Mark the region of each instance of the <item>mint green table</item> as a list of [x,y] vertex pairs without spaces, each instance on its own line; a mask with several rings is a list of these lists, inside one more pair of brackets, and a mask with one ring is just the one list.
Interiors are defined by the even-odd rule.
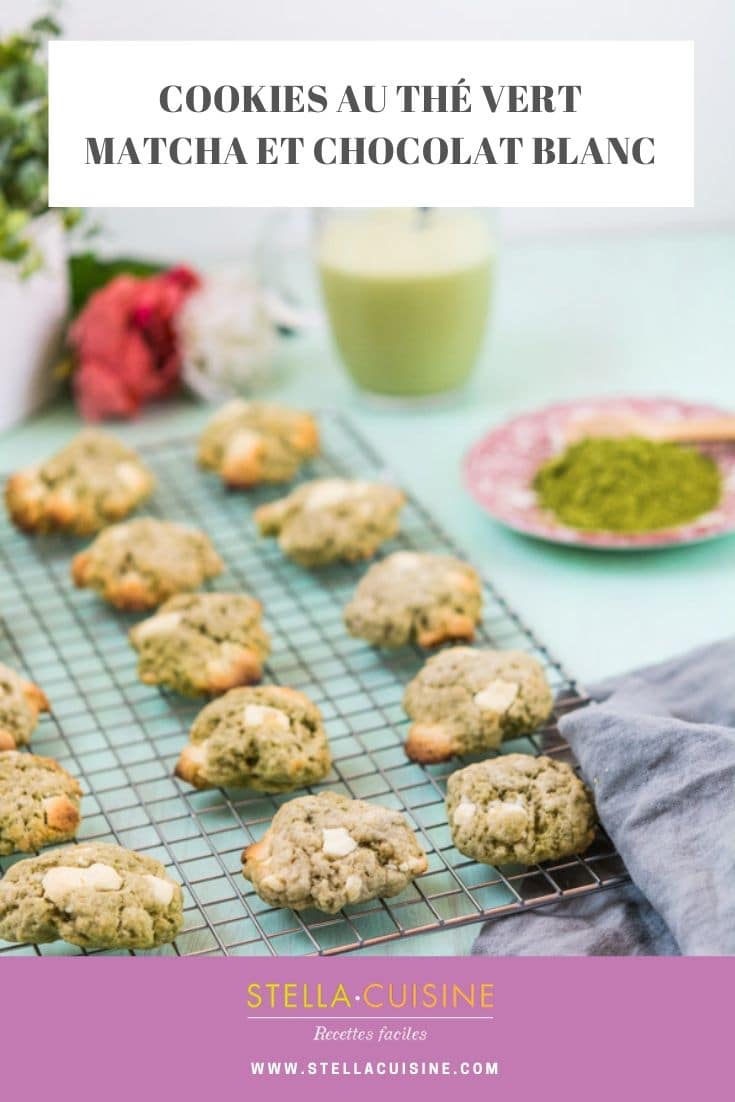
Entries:
[[[553,401],[596,394],[668,394],[735,408],[735,308],[735,233],[609,238],[515,245],[501,256],[491,335],[482,362],[470,387],[451,400],[417,408],[394,408],[374,403],[352,389],[322,334],[285,341],[272,397],[313,407],[337,407],[346,413],[385,457],[402,482],[432,510],[565,665],[583,683],[733,633],[735,621],[735,537],[685,549],[626,554],[574,551],[527,540],[498,527],[476,507],[460,487],[459,464],[468,445],[489,427],[518,412]],[[70,407],[61,404],[0,437],[0,469],[7,470],[50,452],[78,426]],[[182,400],[115,429],[132,442],[195,431],[209,413],[206,407]],[[473,942],[475,927],[466,927],[388,944],[375,951],[385,954],[466,954]]]

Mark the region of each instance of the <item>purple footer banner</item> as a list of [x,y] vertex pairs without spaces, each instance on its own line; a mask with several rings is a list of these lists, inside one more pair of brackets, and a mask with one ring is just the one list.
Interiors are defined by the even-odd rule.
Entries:
[[587,1100],[724,1098],[732,1098],[730,991],[735,983],[735,962],[730,959],[452,959],[407,958],[236,960],[7,960],[0,963],[1,1023],[0,1099],[31,1100],[57,1097],[62,1083],[75,1102],[141,1099],[268,1099],[403,1099],[408,1091],[421,1091],[422,1099],[492,1099],[523,1102],[536,1098]]

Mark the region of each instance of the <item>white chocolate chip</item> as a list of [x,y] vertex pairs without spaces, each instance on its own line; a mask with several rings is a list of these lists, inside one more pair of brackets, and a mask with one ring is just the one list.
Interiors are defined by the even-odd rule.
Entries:
[[524,836],[528,826],[528,815],[523,804],[517,801],[506,801],[498,800],[490,803],[487,808],[486,817],[491,830],[505,840],[513,842],[518,841]]
[[518,684],[502,680],[493,680],[484,689],[474,695],[474,702],[481,711],[487,711],[501,715],[507,712],[518,695]]
[[341,479],[325,479],[310,487],[305,500],[305,509],[313,510],[338,504],[362,496],[366,488],[366,484],[362,482],[353,482]]
[[455,809],[453,817],[454,824],[459,827],[468,826],[472,820],[477,810],[476,806],[473,802],[463,799]]
[[276,874],[265,876],[261,881],[260,887],[274,892],[280,892],[284,885],[282,879]]
[[362,880],[360,876],[352,874],[347,877],[345,884],[345,890],[347,898],[350,902],[356,901],[360,896],[362,889]]
[[147,874],[142,877],[150,887],[155,901],[165,907],[170,904],[174,894],[175,886],[173,882],[167,879],[153,875]]
[[226,462],[246,460],[256,453],[262,442],[262,436],[253,430],[243,429],[236,432],[232,437],[226,447],[224,457]]
[[134,463],[130,461],[118,463],[115,467],[115,473],[118,479],[127,488],[132,491],[138,491],[143,489],[147,484],[148,479],[145,473]]
[[183,615],[181,612],[168,612],[155,615],[137,625],[134,630],[136,639],[142,639],[170,634],[174,632],[180,623]]
[[273,707],[250,704],[246,706],[243,713],[244,721],[247,726],[260,726],[269,720],[282,730],[288,730],[290,726],[290,719],[284,712],[279,709]]
[[197,766],[204,766],[207,762],[208,753],[207,740],[203,742],[186,746],[182,752],[182,758],[185,758],[187,764],[193,764]]
[[86,868],[61,866],[49,869],[42,881],[42,888],[45,896],[59,907],[63,907],[70,894],[78,890],[117,891],[122,885],[122,879],[113,867],[97,862]]
[[422,562],[420,553],[406,551],[400,551],[394,553],[390,558],[390,565],[401,571],[410,571],[418,568]]
[[323,828],[322,833],[323,837],[322,850],[325,856],[337,858],[344,857],[351,853],[357,848],[358,844],[345,828],[341,827],[335,828]]
[[104,530],[103,536],[105,541],[116,542],[126,540],[129,538],[129,529],[127,524],[120,524],[118,525],[114,525]]
[[236,671],[245,649],[239,644],[225,641],[218,646],[219,657],[211,659],[207,664],[207,673],[211,679],[230,679]]

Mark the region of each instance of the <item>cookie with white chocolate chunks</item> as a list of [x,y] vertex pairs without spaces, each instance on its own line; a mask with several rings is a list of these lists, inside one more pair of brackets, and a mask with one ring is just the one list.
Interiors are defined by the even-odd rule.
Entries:
[[406,744],[407,757],[425,763],[445,761],[455,755],[497,749],[504,739],[532,732],[547,720],[553,708],[553,696],[542,666],[536,659],[522,651],[485,650],[467,647],[452,647],[430,657],[418,674],[407,686],[403,698],[404,710],[413,721]]
[[270,650],[269,638],[262,625],[260,603],[249,594],[217,593],[181,594],[168,599],[154,615],[134,626],[129,633],[130,642],[138,653],[138,674],[143,683],[161,685],[188,696],[220,694],[232,688],[257,682],[262,678],[262,664]]
[[114,606],[129,611],[141,611],[156,607],[174,594],[196,590],[205,580],[221,573],[223,564],[207,535],[202,531],[173,522],[144,517],[108,527],[100,533],[89,547],[74,557],[71,568],[73,581],[79,588],[90,587]]
[[46,943],[61,939],[86,949],[149,949],[173,940],[182,926],[182,890],[157,860],[114,845],[99,843],[84,843],[56,849],[13,865],[0,882],[0,938],[13,942]]
[[385,484],[339,478],[315,479],[303,484],[283,498],[260,507],[255,511],[254,518],[262,535],[276,538],[283,553],[304,567],[315,567],[338,561],[352,562],[372,557],[381,544],[396,534],[399,526],[399,513],[406,498],[399,489]]
[[154,478],[135,452],[110,435],[95,429],[85,429],[74,438],[63,449],[43,463],[26,468],[11,476],[5,487],[6,505],[11,518],[19,529],[33,533],[67,532],[78,535],[91,535],[108,524],[122,519],[151,494],[154,487]]
[[452,556],[425,552],[398,551],[371,566],[359,583],[352,599],[344,609],[344,622],[350,634],[364,639],[376,646],[394,648],[413,641],[424,647],[432,647],[449,640],[471,640],[481,615],[482,601],[482,586],[478,574],[470,565]]
[[268,793],[286,792],[322,780],[330,770],[331,757],[319,710],[304,694],[290,688],[268,685],[252,688],[236,688],[206,705],[196,718],[189,734],[189,742],[182,752],[175,772],[178,777],[200,789],[215,787],[245,787]]
[[41,689],[36,685],[0,662],[0,752],[14,749],[28,743],[37,724],[39,714],[50,710],[49,702]]
[[279,405],[235,399],[222,406],[205,427],[198,442],[198,461],[203,468],[216,471],[226,485],[235,488],[248,488],[263,483],[277,483],[289,481],[296,475],[303,462],[319,453],[319,432],[315,419],[308,413]]
[[243,851],[243,874],[263,900],[269,904],[298,910],[314,907],[327,913],[336,913],[346,905],[399,894],[413,879],[427,870],[427,859],[407,821],[399,812],[329,791],[320,794],[296,798],[282,805],[261,840]]
[[75,836],[81,820],[80,811],[81,789],[78,782],[54,760],[26,753],[11,751],[0,755],[0,855],[31,852],[45,846],[72,840]]
[[590,792],[567,764],[545,756],[510,754],[470,765],[452,774],[448,779],[446,807],[454,844],[460,852],[480,862],[492,865],[515,863],[528,865],[550,860],[556,860],[584,852],[594,840],[596,817]]

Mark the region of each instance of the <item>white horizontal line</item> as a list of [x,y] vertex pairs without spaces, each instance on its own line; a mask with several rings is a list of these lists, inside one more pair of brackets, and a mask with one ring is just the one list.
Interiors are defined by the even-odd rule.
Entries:
[[248,1020],[273,1021],[370,1021],[377,1022],[389,1020],[394,1021],[481,1021],[494,1020],[494,1016],[410,1016],[406,1017],[382,1015],[378,1013],[370,1016],[322,1016],[288,1015],[281,1016],[265,1015],[256,1015],[248,1016]]

